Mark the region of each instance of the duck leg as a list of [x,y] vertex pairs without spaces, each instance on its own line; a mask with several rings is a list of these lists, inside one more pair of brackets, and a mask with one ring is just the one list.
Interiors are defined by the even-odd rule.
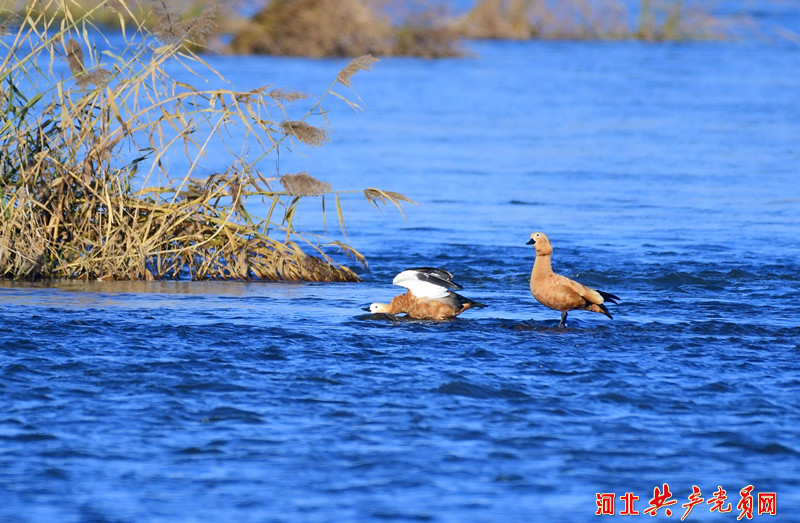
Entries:
[[568,311],[562,311],[561,320],[558,326],[560,328],[564,328],[566,324],[567,312]]

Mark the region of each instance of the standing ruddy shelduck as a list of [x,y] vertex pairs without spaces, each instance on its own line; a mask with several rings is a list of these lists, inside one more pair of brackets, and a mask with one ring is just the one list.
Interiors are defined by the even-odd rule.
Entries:
[[394,297],[389,304],[373,303],[366,309],[372,313],[400,314],[405,313],[412,318],[418,319],[443,320],[453,318],[468,309],[475,307],[485,307],[485,305],[471,300],[451,291],[450,289],[459,290],[464,287],[453,281],[452,273],[440,268],[421,267],[404,270],[393,279],[393,284],[407,288],[408,292]]
[[543,232],[533,232],[527,244],[535,247],[536,257],[531,274],[530,289],[534,298],[542,304],[552,309],[561,311],[561,320],[558,326],[564,328],[568,311],[579,309],[602,313],[611,318],[613,318],[604,304],[605,301],[616,304],[619,298],[612,294],[590,288],[568,278],[553,272],[551,265],[552,246],[549,239]]

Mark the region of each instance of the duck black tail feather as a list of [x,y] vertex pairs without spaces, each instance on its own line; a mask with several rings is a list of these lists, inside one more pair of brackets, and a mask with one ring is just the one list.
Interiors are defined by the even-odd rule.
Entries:
[[[598,307],[602,310],[603,314],[604,314],[611,319],[613,319],[613,317],[610,313],[606,306],[603,304],[598,304]],[[608,300],[613,302],[611,303],[616,303],[611,300]]]
[[614,304],[617,304],[617,300],[620,300],[620,298],[610,293],[598,290],[597,292],[604,298],[604,300]]
[[450,292],[451,297],[453,298],[458,305],[459,308],[463,309],[466,304],[473,308],[483,308],[488,306],[486,305],[472,300],[454,292]]

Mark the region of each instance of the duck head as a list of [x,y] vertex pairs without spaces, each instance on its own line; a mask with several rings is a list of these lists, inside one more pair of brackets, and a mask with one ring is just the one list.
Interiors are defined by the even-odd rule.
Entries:
[[549,239],[544,233],[540,232],[535,232],[530,235],[530,240],[525,244],[529,245],[533,245],[538,256],[543,256],[552,254],[552,247]]
[[388,314],[392,312],[389,309],[389,305],[382,303],[373,303],[368,307],[363,308],[363,310],[367,311],[373,314],[380,313],[386,313]]

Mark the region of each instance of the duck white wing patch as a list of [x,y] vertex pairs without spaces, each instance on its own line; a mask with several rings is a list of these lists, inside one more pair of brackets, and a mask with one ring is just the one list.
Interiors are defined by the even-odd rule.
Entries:
[[441,269],[427,268],[407,269],[399,274],[393,279],[393,284],[404,287],[410,290],[413,295],[422,298],[430,298],[434,299],[443,298],[448,295],[448,289],[460,289],[463,287],[452,281],[452,275],[448,272]]
[[431,283],[418,280],[407,280],[395,284],[405,287],[410,290],[413,295],[419,298],[425,298],[438,299],[446,297],[449,291],[445,288]]

